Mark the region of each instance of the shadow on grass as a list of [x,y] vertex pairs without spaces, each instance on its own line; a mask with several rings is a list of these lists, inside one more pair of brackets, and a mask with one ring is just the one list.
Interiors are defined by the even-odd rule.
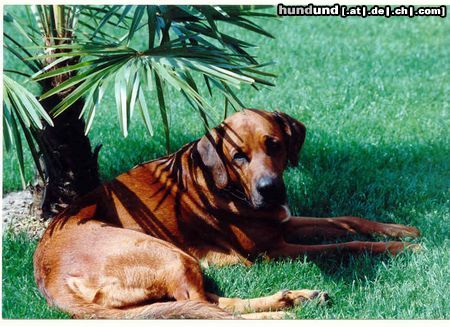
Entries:
[[[303,216],[330,217],[345,215],[358,216],[381,222],[411,225],[421,229],[422,237],[412,242],[441,244],[447,240],[450,228],[438,222],[439,218],[425,219],[425,215],[438,204],[446,205],[449,181],[448,175],[449,164],[445,154],[450,150],[444,140],[439,143],[420,143],[385,141],[375,145],[362,144],[350,140],[337,140],[323,131],[317,131],[307,141],[302,153],[301,167],[288,172],[286,182],[290,196],[290,201],[293,212]],[[376,277],[378,266],[393,259],[389,254],[372,256],[368,253],[357,256],[348,254],[310,258],[327,276],[348,282],[362,278],[370,280]],[[375,241],[387,241],[385,237],[348,237],[338,241],[364,240]]]
[[[286,173],[285,178],[289,195],[289,201],[293,212],[303,216],[331,217],[343,215],[358,216],[381,222],[411,224],[425,231],[433,221],[424,221],[421,216],[438,204],[446,205],[449,181],[448,173],[450,166],[446,155],[450,150],[444,139],[439,143],[387,142],[380,142],[376,145],[358,143],[350,139],[338,140],[323,131],[318,131],[307,139],[301,155],[301,166]],[[433,235],[439,243],[444,240],[437,235]]]

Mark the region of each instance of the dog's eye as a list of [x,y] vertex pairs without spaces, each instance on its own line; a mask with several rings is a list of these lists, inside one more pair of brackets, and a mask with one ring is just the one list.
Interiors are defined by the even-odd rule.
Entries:
[[236,161],[240,162],[244,162],[248,161],[248,157],[242,152],[238,151],[240,152],[236,152],[233,156],[233,160]]
[[270,155],[274,155],[278,153],[281,149],[281,142],[278,140],[271,138],[267,138],[266,142],[267,152]]

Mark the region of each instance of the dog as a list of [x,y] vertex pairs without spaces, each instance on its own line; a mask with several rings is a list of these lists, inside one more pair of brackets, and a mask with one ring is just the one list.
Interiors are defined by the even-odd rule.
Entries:
[[399,241],[383,242],[356,241],[341,243],[317,244],[317,240],[329,240],[351,235],[383,235],[395,238],[420,236],[417,228],[400,225],[379,223],[356,217],[321,218],[295,217],[290,215],[282,174],[288,165],[297,166],[299,159],[299,153],[305,139],[306,129],[302,123],[284,113],[250,109],[245,109],[232,115],[197,141],[190,143],[171,155],[141,164],[78,200],[51,222],[39,243],[34,255],[35,281],[48,303],[78,318],[188,318],[223,319],[235,317],[253,319],[284,317],[283,309],[314,298],[326,301],[327,293],[316,290],[285,290],[266,297],[251,299],[225,298],[205,291],[200,263],[218,266],[242,263],[248,265],[257,257],[263,255],[270,259],[348,252],[395,253],[416,245]]

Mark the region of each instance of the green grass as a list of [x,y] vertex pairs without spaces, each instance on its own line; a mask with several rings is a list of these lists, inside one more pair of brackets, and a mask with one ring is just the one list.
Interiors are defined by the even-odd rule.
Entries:
[[17,235],[7,232],[3,236],[3,248],[2,277],[3,297],[2,306],[3,318],[9,318],[13,319],[22,318],[41,318],[54,319],[67,317],[67,315],[53,308],[48,307],[45,301],[34,283],[33,266],[33,262],[32,258],[37,241],[28,238],[25,234]]
[[[249,297],[265,295],[282,289],[309,288],[328,290],[334,303],[329,307],[318,307],[313,303],[294,310],[298,318],[437,318],[450,318],[449,201],[449,119],[448,115],[449,91],[449,20],[439,18],[385,18],[352,19],[301,17],[264,22],[264,26],[275,34],[276,41],[246,34],[246,39],[256,42],[260,48],[255,50],[261,61],[276,59],[278,64],[270,68],[279,75],[275,88],[255,92],[250,89],[242,89],[238,94],[249,107],[279,109],[305,122],[308,132],[299,167],[286,172],[285,177],[292,211],[296,214],[317,216],[356,215],[376,220],[418,226],[423,234],[419,241],[425,248],[421,253],[408,253],[395,257],[378,257],[324,258],[318,261],[303,260],[272,262],[260,262],[249,268],[238,266],[206,269],[208,285],[223,295]],[[110,179],[140,162],[164,155],[164,138],[159,124],[155,137],[151,139],[137,118],[127,140],[120,138],[114,105],[113,94],[109,94],[90,135],[93,144],[103,143],[99,159],[101,178]],[[56,311],[47,309],[33,282],[31,258],[36,242],[6,233],[3,237],[3,318],[55,318],[64,316]],[[169,89],[171,96],[169,101],[173,149],[203,134],[198,119],[181,97]],[[21,186],[13,158],[7,154],[4,158],[4,192],[15,190]],[[15,61],[6,56],[6,67]],[[214,99],[215,105],[220,109],[221,101]],[[26,174],[32,175],[31,161]],[[156,104],[153,100],[154,108],[156,126]]]

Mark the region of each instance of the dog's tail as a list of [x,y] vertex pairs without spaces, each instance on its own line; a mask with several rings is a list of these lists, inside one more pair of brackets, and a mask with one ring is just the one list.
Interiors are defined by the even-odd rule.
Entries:
[[72,313],[74,317],[84,319],[88,318],[97,319],[231,319],[236,318],[232,314],[225,311],[215,305],[209,303],[198,301],[187,300],[183,301],[162,302],[129,308],[109,308],[96,304],[88,304],[80,306],[78,309],[72,308],[68,311]]

